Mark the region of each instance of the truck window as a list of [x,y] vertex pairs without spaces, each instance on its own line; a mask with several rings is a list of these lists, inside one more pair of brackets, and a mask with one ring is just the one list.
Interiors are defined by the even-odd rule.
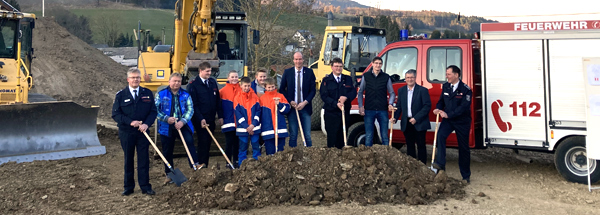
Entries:
[[[337,58],[342,58],[343,51],[343,40],[344,38],[342,33],[331,33],[327,35],[327,38],[323,57],[325,65],[329,65],[331,60],[334,58],[339,57]],[[339,46],[337,50],[335,51],[332,50],[332,41],[334,37],[339,39],[338,47]]]
[[451,65],[455,65],[462,69],[462,64],[461,66],[462,58],[462,50],[458,47],[433,47],[428,50],[427,71],[427,78],[430,83],[443,83],[447,81],[445,75],[447,67]]
[[386,53],[387,58],[384,64],[384,71],[391,76],[393,82],[401,81],[403,82],[405,78],[405,74],[408,70],[417,68],[417,49],[413,47],[407,47],[405,48],[399,48],[391,50]]

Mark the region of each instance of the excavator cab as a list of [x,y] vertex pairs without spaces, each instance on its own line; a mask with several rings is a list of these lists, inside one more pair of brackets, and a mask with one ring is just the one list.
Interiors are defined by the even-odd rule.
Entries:
[[[20,162],[39,160],[51,160],[98,155],[106,153],[105,147],[100,145],[97,134],[96,123],[98,108],[91,108],[83,107],[70,101],[57,101],[47,96],[39,94],[30,94],[29,90],[33,87],[33,79],[31,75],[31,62],[33,58],[32,37],[32,31],[35,26],[35,15],[11,11],[0,11],[0,116],[0,136],[0,164],[13,161]],[[38,98],[37,102],[32,101],[33,97]]]
[[219,67],[214,69],[212,74],[220,85],[224,85],[227,81],[227,76],[229,71],[234,70],[238,72],[239,77],[243,77],[247,70],[246,64],[248,56],[247,57],[248,44],[247,33],[248,24],[245,19],[246,14],[238,12],[216,12],[215,27],[216,33],[217,35],[215,43],[217,53],[219,60]]

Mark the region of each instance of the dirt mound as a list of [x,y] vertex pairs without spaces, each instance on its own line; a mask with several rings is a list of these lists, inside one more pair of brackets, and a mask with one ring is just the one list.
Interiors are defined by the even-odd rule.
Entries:
[[112,106],[115,93],[126,86],[126,75],[127,67],[120,65],[105,55],[97,49],[92,47],[78,38],[72,35],[65,29],[59,25],[51,18],[37,18],[33,38],[33,44],[35,57],[32,64],[32,74],[35,86],[33,92],[45,94],[59,100],[71,100],[85,106],[100,105],[99,117],[103,119],[110,119]]
[[251,208],[285,204],[302,205],[328,205],[339,201],[356,202],[363,204],[389,203],[400,204],[426,204],[442,198],[462,198],[466,194],[463,190],[464,184],[443,174],[436,175],[424,165],[418,161],[403,154],[398,150],[383,146],[363,147],[340,150],[324,148],[310,148],[298,147],[284,151],[273,156],[261,156],[258,161],[251,159],[245,161],[241,169],[232,171],[224,168],[203,169],[198,173],[201,177],[190,178],[189,182],[183,184],[185,188],[162,195],[175,208],[221,208],[243,210]]

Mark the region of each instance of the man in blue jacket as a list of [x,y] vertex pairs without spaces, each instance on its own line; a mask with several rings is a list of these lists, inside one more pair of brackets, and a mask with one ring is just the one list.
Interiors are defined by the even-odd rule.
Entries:
[[149,181],[149,155],[148,151],[149,143],[143,133],[151,126],[157,116],[157,112],[152,92],[148,89],[139,86],[141,78],[141,72],[136,68],[130,68],[127,72],[127,79],[129,86],[123,89],[116,94],[112,110],[112,117],[117,123],[119,130],[119,136],[124,154],[124,187],[123,196],[127,196],[133,193],[135,185],[134,174],[134,156],[137,151],[137,160],[138,182],[143,194],[151,195],[155,194]]
[[[302,126],[307,147],[312,146],[311,135],[310,137],[311,126],[312,104],[311,102],[316,93],[316,79],[313,70],[303,66],[303,57],[300,52],[296,52],[293,56],[294,67],[285,70],[280,84],[279,92],[284,95],[292,107],[298,110]],[[299,126],[296,114],[296,111],[292,110],[288,116],[289,130],[289,147],[296,147],[297,143],[297,138]]]
[[[175,139],[180,136],[177,130],[181,131],[182,135],[189,150],[190,155],[195,162],[199,161],[198,160],[193,140],[193,136],[194,128],[191,120],[194,112],[193,103],[191,98],[187,91],[181,88],[182,77],[180,73],[173,73],[169,79],[169,86],[166,88],[156,93],[155,104],[157,108],[158,116],[158,132],[160,135],[163,153],[168,162],[174,167],[173,156],[173,152]],[[170,178],[167,176],[164,182],[166,184],[172,182]],[[165,165],[165,175],[169,173],[170,169]],[[193,163],[195,166],[200,167],[199,163]],[[192,167],[191,160],[189,165]]]
[[[396,105],[397,109],[392,120],[393,124],[401,118],[401,129],[403,132],[406,139],[407,153],[408,155],[421,161],[422,163],[426,164],[427,154],[425,140],[427,130],[430,129],[429,112],[431,108],[431,102],[428,89],[417,84],[416,83],[416,70],[411,69],[406,72],[405,76],[406,86],[399,88],[397,93],[398,99]],[[416,143],[418,153],[415,153],[415,143]]]

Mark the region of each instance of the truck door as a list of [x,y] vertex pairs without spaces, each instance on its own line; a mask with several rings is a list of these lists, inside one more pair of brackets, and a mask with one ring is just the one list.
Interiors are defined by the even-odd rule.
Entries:
[[486,142],[490,144],[503,145],[537,147],[544,147],[547,142],[546,135],[546,113],[545,86],[544,49],[542,40],[509,40],[494,41],[486,40],[484,44],[484,64],[485,110],[487,116],[485,120],[486,128]]
[[[461,78],[463,82],[468,83],[464,78],[465,74],[465,68],[463,68],[463,48],[456,44],[437,44],[433,45],[424,45],[422,50],[425,50],[426,58],[422,58],[422,64],[425,64],[425,72],[419,77],[416,78],[421,80],[423,86],[429,89],[430,99],[431,97],[432,107],[431,111],[435,108],[442,92],[442,85],[447,82],[446,75],[446,68],[451,65],[456,65],[462,70]],[[430,111],[430,115],[431,128],[427,135],[427,142],[433,142],[436,118]],[[447,146],[457,146],[456,134],[452,133],[447,140]],[[474,142],[469,144],[474,146]]]

